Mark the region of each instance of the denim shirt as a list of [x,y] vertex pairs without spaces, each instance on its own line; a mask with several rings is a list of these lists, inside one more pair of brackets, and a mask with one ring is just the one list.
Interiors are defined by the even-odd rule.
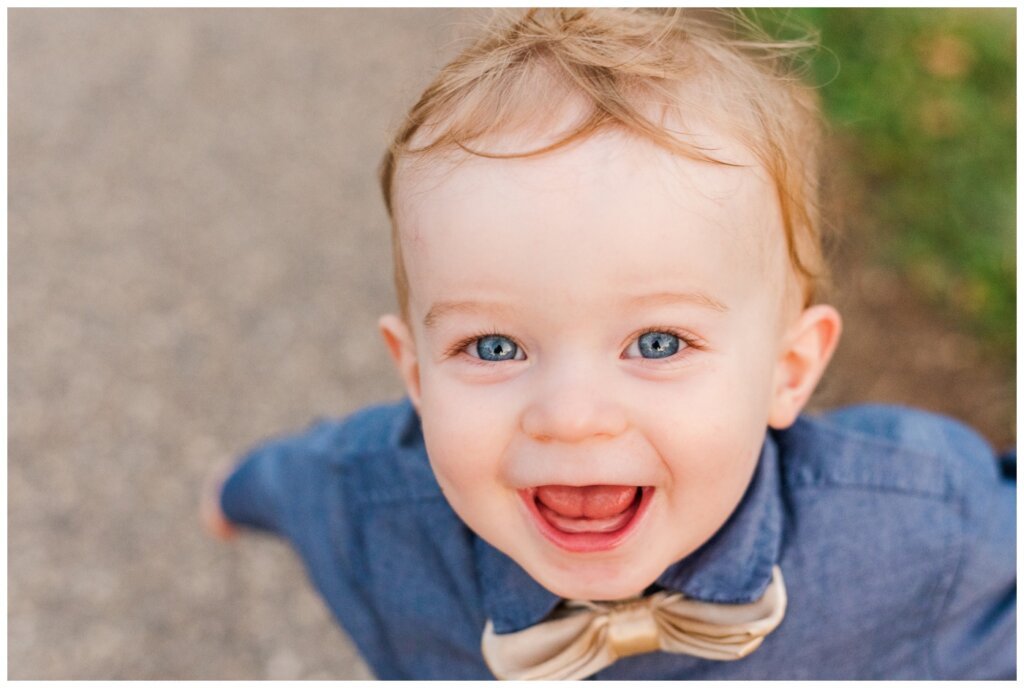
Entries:
[[[788,598],[786,617],[757,650],[739,661],[717,661],[660,652],[624,658],[593,676],[598,679],[908,679],[1015,678],[1016,557],[1015,552],[1015,451],[999,459],[977,434],[951,419],[901,407],[860,405],[816,417],[802,416],[789,430],[767,432],[754,477],[735,512],[707,543],[663,572],[652,588],[678,591],[697,600],[726,603],[751,602],[763,594],[775,563],[782,569]],[[481,636],[488,618],[498,633],[517,631],[543,620],[561,600],[529,577],[519,565],[475,535],[449,507],[429,467],[418,417],[408,401],[361,410],[343,421],[318,421],[302,433],[270,440],[249,452],[223,486],[222,507],[231,521],[286,537],[304,562],[311,580],[379,679],[492,679],[481,653]]]

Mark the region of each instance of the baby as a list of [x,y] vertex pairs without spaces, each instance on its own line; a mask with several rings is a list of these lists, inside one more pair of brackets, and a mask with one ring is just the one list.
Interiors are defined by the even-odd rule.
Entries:
[[787,49],[704,12],[543,9],[499,23],[445,68],[415,105],[385,158],[380,177],[390,216],[400,314],[381,317],[380,328],[409,397],[258,446],[233,470],[206,509],[209,526],[226,537],[239,524],[274,531],[292,542],[326,601],[379,678],[818,679],[1014,678],[1015,674],[1015,456],[999,459],[976,433],[949,419],[903,408],[866,405],[811,418],[800,414],[838,344],[841,316],[819,298],[824,272],[816,206],[819,117],[814,94],[787,71]]

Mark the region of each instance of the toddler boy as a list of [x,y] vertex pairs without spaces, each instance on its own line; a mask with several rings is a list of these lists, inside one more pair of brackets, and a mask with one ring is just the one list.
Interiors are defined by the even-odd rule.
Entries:
[[800,414],[835,349],[842,328],[837,310],[818,301],[823,272],[817,212],[818,113],[813,93],[786,71],[785,46],[736,38],[719,20],[697,11],[533,10],[487,34],[445,68],[414,107],[381,166],[384,195],[391,217],[400,314],[381,317],[381,330],[409,397],[269,442],[252,451],[225,481],[210,521],[227,534],[235,523],[274,531],[292,542],[318,589],[379,678],[820,679],[1015,677],[1014,486],[983,439],[953,420],[907,409],[869,405],[809,418]]

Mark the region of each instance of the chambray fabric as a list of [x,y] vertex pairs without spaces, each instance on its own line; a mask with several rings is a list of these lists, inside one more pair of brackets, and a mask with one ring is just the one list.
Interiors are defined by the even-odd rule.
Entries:
[[[752,655],[737,661],[721,662],[659,652],[626,658],[593,676],[599,679],[905,679],[1015,678],[1016,555],[1015,550],[1015,451],[999,458],[975,432],[948,418],[895,406],[858,406],[815,417],[804,415],[788,430],[767,432],[757,470],[739,506],[719,532],[693,554],[669,567],[651,588],[676,590],[696,599],[726,603],[751,601],[762,595],[776,562],[783,572],[789,601],[785,620]],[[450,509],[430,471],[417,415],[407,400],[362,410],[344,420],[320,420],[301,433],[269,440],[248,453],[225,484],[221,503],[229,520],[286,537],[303,561],[313,583],[380,679],[491,679],[480,651],[481,634],[488,618],[500,634],[522,629],[543,619],[561,601],[530,578],[517,564],[473,534]]]

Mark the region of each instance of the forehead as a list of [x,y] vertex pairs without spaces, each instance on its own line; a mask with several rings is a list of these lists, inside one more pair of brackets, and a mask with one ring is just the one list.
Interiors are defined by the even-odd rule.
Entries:
[[734,140],[707,129],[687,132],[691,139],[731,166],[700,162],[674,155],[646,140],[611,129],[553,153],[527,158],[495,159],[461,154],[442,159],[403,161],[398,170],[394,211],[411,288],[410,305],[415,313],[439,299],[518,294],[531,300],[553,292],[576,303],[600,302],[602,297],[631,286],[634,290],[684,288],[711,292],[714,299],[740,298],[753,285],[783,281],[777,269],[784,260],[784,236],[772,183],[750,153]]

